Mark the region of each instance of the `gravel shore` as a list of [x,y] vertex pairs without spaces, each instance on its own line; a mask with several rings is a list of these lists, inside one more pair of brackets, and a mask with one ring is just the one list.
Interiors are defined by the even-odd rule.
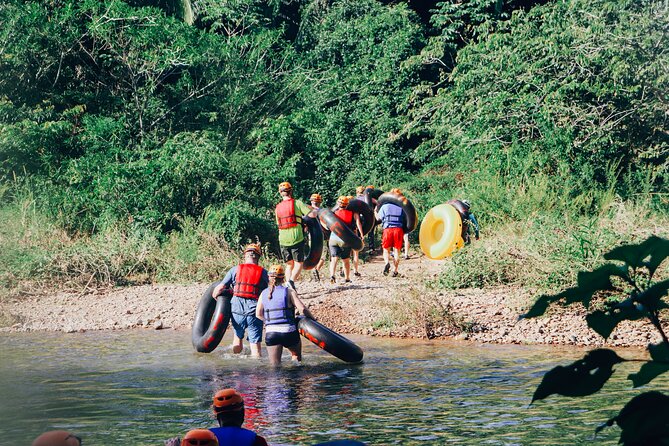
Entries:
[[[377,336],[429,338],[453,338],[489,343],[551,344],[601,346],[642,346],[661,340],[649,324],[643,321],[621,323],[606,343],[586,326],[581,307],[558,308],[541,318],[525,320],[517,318],[536,297],[531,290],[508,287],[446,291],[432,291],[423,285],[438,273],[444,261],[433,261],[416,255],[400,264],[401,277],[382,276],[383,262],[379,255],[360,267],[362,277],[352,277],[353,283],[332,285],[327,280],[314,281],[308,271],[297,285],[299,294],[320,322],[341,333],[353,333]],[[61,293],[20,296],[6,299],[0,303],[0,331],[11,332],[47,330],[73,333],[92,330],[166,329],[189,330],[199,301],[208,284],[185,285],[148,285],[95,291],[87,294]]]

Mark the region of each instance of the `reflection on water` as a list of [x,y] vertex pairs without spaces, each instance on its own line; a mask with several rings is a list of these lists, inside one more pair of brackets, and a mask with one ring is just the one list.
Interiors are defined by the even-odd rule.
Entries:
[[[229,348],[222,346],[210,355],[194,353],[187,332],[136,331],[123,333],[47,334],[0,334],[0,445],[26,445],[42,431],[55,428],[75,431],[84,437],[86,446],[116,444],[119,440],[135,445],[157,445],[192,428],[214,426],[209,407],[211,395],[222,387],[234,387],[245,396],[247,425],[277,445],[302,445],[335,438],[354,438],[373,444],[429,445],[434,444],[580,444],[592,438],[595,427],[615,414],[636,393],[623,378],[639,366],[623,364],[601,393],[586,399],[551,398],[528,408],[531,396],[544,372],[556,365],[567,363],[582,355],[584,350],[521,346],[486,346],[447,342],[429,342],[354,338],[365,350],[365,364],[348,365],[306,343],[303,365],[286,364],[282,369],[271,369],[265,361],[231,355]],[[612,427],[598,436],[598,444],[615,444],[620,431]],[[667,379],[654,380],[652,388],[667,388]],[[622,352],[623,357],[637,353]]]

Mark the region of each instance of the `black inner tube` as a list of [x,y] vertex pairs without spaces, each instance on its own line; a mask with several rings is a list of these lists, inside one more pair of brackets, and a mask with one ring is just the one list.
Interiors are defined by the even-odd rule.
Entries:
[[211,284],[203,295],[197,308],[192,328],[192,343],[197,352],[209,353],[213,351],[220,343],[225,333],[231,317],[231,292],[228,290],[216,300],[211,296],[214,289],[221,281]]
[[388,192],[381,195],[378,200],[377,209],[380,209],[384,204],[389,203],[399,206],[403,209],[406,217],[406,233],[409,233],[415,230],[418,222],[417,213],[412,203],[405,196],[389,192]]
[[300,334],[312,342],[320,348],[326,351],[339,359],[348,363],[358,363],[362,361],[363,357],[363,352],[361,348],[351,341],[316,321],[306,317],[298,317],[298,329]]
[[352,249],[358,251],[363,248],[363,240],[355,234],[349,227],[334,214],[331,210],[322,208],[318,212],[318,217],[330,231],[334,233],[348,246]]
[[373,202],[373,200],[378,200],[378,198],[384,193],[381,189],[366,188],[364,192],[363,199],[364,202],[372,209],[374,209],[376,205]]
[[309,252],[303,263],[303,270],[310,270],[316,267],[320,260],[322,255],[324,237],[321,225],[318,219],[304,216],[303,220],[307,227],[309,235]]
[[349,203],[346,209],[355,213],[359,215],[361,219],[362,226],[363,232],[363,236],[367,235],[373,228],[375,224],[375,220],[374,213],[373,209],[368,206],[363,200],[357,199],[352,199]]

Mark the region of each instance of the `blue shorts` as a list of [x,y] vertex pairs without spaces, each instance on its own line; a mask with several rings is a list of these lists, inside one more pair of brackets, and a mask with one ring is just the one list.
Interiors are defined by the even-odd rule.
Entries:
[[244,340],[245,332],[248,328],[248,335],[247,340],[251,343],[258,343],[262,342],[263,321],[255,317],[255,312],[257,305],[257,300],[253,299],[241,298],[234,296],[231,301],[232,313],[232,324],[236,337]]

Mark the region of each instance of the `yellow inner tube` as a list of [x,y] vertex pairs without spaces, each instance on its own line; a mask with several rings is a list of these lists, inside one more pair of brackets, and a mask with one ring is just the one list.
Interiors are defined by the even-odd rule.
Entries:
[[431,209],[426,215],[421,224],[419,235],[420,245],[421,249],[426,256],[431,259],[442,259],[451,255],[454,250],[461,248],[464,244],[461,236],[462,232],[462,223],[460,215],[454,207],[448,204],[442,204]]

